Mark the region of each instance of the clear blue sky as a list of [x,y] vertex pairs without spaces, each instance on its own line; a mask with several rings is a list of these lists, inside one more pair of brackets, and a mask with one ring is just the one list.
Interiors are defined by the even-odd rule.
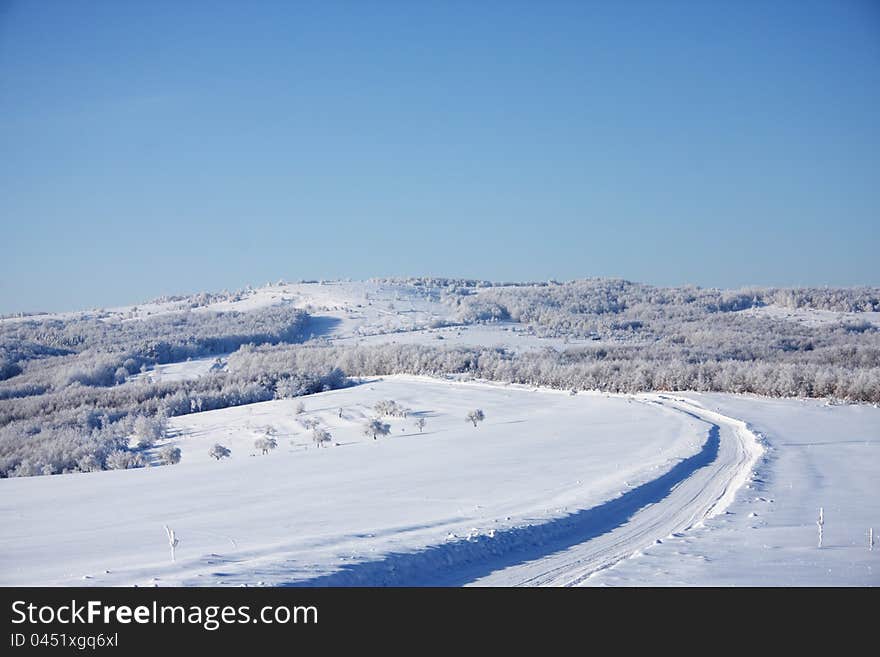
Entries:
[[873,0],[568,2],[505,1],[295,2],[0,0],[0,312],[87,307],[141,301],[161,294],[229,288],[279,279],[428,274],[511,280],[613,276],[661,284],[880,284],[880,3]]

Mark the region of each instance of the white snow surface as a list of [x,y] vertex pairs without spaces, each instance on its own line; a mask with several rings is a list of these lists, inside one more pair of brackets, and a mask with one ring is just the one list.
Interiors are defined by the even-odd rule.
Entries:
[[855,322],[867,322],[875,326],[880,326],[880,312],[853,312],[835,311],[810,308],[790,308],[773,305],[767,305],[739,311],[741,314],[786,321],[801,324],[807,327],[814,327],[833,324],[843,324]]
[[129,381],[145,381],[153,383],[169,382],[195,379],[212,371],[225,369],[227,353],[221,356],[216,355],[165,364],[157,365],[145,371],[128,377]]
[[[866,405],[832,405],[816,400],[784,400],[722,394],[658,393],[631,396],[565,392],[395,375],[338,391],[177,417],[169,441],[184,452],[181,464],[147,469],[0,480],[0,519],[8,529],[0,539],[0,585],[698,585],[876,585],[880,546],[868,550],[867,529],[880,526],[876,484],[880,470],[880,409]],[[377,400],[394,399],[411,410],[407,418],[388,418],[392,435],[375,441],[360,431]],[[313,418],[333,433],[333,446],[318,449],[302,423]],[[273,428],[280,447],[267,455],[257,454],[252,441]],[[163,526],[174,528],[181,541],[172,564]],[[216,441],[233,450],[231,458],[215,462],[207,452]],[[463,420],[467,410],[483,408],[487,420],[475,428]],[[825,508],[825,543],[816,547],[818,507]],[[419,416],[428,420],[423,434],[414,425]],[[295,413],[301,400],[307,411]]]
[[[690,393],[683,395],[703,407],[741,418],[761,437],[767,449],[757,463],[749,482],[741,488],[727,512],[686,533],[665,537],[609,569],[598,572],[581,584],[591,585],[786,586],[880,586],[880,542],[877,537],[880,520],[880,409],[867,405],[832,405],[820,400],[767,399],[754,396]],[[824,508],[825,522],[823,548],[819,548],[816,522],[820,507]],[[868,530],[873,527],[876,544],[872,552],[868,546]]]
[[[494,554],[515,553],[530,540],[570,535],[567,523],[579,512],[625,494],[657,478],[706,447],[710,425],[675,409],[621,396],[567,393],[518,387],[395,376],[342,390],[178,417],[173,420],[173,439],[183,452],[181,464],[143,469],[0,480],[0,520],[7,529],[0,539],[0,585],[131,585],[380,584],[459,584],[466,563],[492,569]],[[408,418],[388,418],[392,435],[374,441],[360,430],[376,401],[392,398],[412,410]],[[313,417],[332,432],[334,445],[318,449],[300,422]],[[260,456],[252,444],[270,425],[277,433],[278,449]],[[181,541],[172,564],[163,526],[173,528]],[[217,441],[232,450],[232,457],[218,462],[207,455]],[[485,411],[486,420],[475,428],[463,418],[475,406]],[[428,420],[423,434],[414,425],[418,416]],[[296,415],[298,401],[305,402],[306,413]]]

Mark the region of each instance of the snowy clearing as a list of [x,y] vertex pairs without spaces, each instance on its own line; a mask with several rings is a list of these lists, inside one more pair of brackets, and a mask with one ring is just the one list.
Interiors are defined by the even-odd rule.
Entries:
[[848,312],[834,311],[811,308],[790,308],[772,305],[768,305],[739,311],[744,315],[768,318],[800,324],[807,327],[815,327],[860,322],[865,322],[876,327],[880,327],[880,312]]

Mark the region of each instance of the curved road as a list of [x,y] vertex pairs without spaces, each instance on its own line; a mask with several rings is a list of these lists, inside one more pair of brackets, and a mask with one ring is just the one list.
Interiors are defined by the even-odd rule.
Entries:
[[737,491],[747,480],[763,448],[744,422],[703,408],[689,400],[666,394],[645,394],[637,396],[641,402],[659,404],[696,417],[710,425],[709,437],[700,453],[683,461],[667,474],[603,505],[606,512],[588,520],[606,522],[607,530],[577,544],[552,553],[552,545],[544,554],[499,569],[489,574],[477,575],[465,585],[486,586],[578,586],[594,573],[615,564],[655,541],[698,525],[708,518],[723,512],[733,500]]

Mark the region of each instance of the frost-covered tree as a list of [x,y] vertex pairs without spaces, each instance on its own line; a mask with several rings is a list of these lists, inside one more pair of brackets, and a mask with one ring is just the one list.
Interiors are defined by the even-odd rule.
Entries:
[[422,432],[426,425],[426,419],[423,417],[419,417],[415,423],[420,433]]
[[379,419],[370,419],[363,428],[363,435],[372,436],[375,441],[379,435],[384,436],[389,435],[391,429],[390,424],[384,423]]
[[323,428],[318,426],[314,426],[312,430],[313,441],[318,447],[322,447],[325,443],[329,443],[332,439],[330,432]]
[[263,455],[267,454],[270,450],[274,450],[277,446],[277,440],[270,436],[265,436],[257,439],[254,443],[255,448],[260,450]]
[[381,400],[375,404],[374,409],[377,414],[380,418],[385,416],[400,417],[405,417],[409,410],[403,407],[397,402],[393,400]]
[[140,453],[133,452],[126,450],[117,450],[107,455],[106,464],[108,469],[129,469],[145,467],[148,464]]
[[476,409],[469,412],[466,416],[466,421],[473,423],[473,427],[477,427],[478,422],[484,421],[485,417],[484,412],[480,409]]
[[167,465],[176,464],[180,462],[181,458],[181,451],[179,447],[167,445],[160,450],[158,455],[160,463]]
[[231,455],[231,451],[227,448],[217,443],[209,450],[209,455],[219,461],[223,458],[229,457]]
[[153,446],[157,440],[164,438],[167,430],[167,422],[164,417],[160,416],[148,417],[142,415],[136,418],[134,424],[134,432],[138,442],[138,446],[142,448],[148,448]]
[[127,380],[129,373],[122,365],[116,371],[114,375],[114,382],[117,384],[122,384]]

